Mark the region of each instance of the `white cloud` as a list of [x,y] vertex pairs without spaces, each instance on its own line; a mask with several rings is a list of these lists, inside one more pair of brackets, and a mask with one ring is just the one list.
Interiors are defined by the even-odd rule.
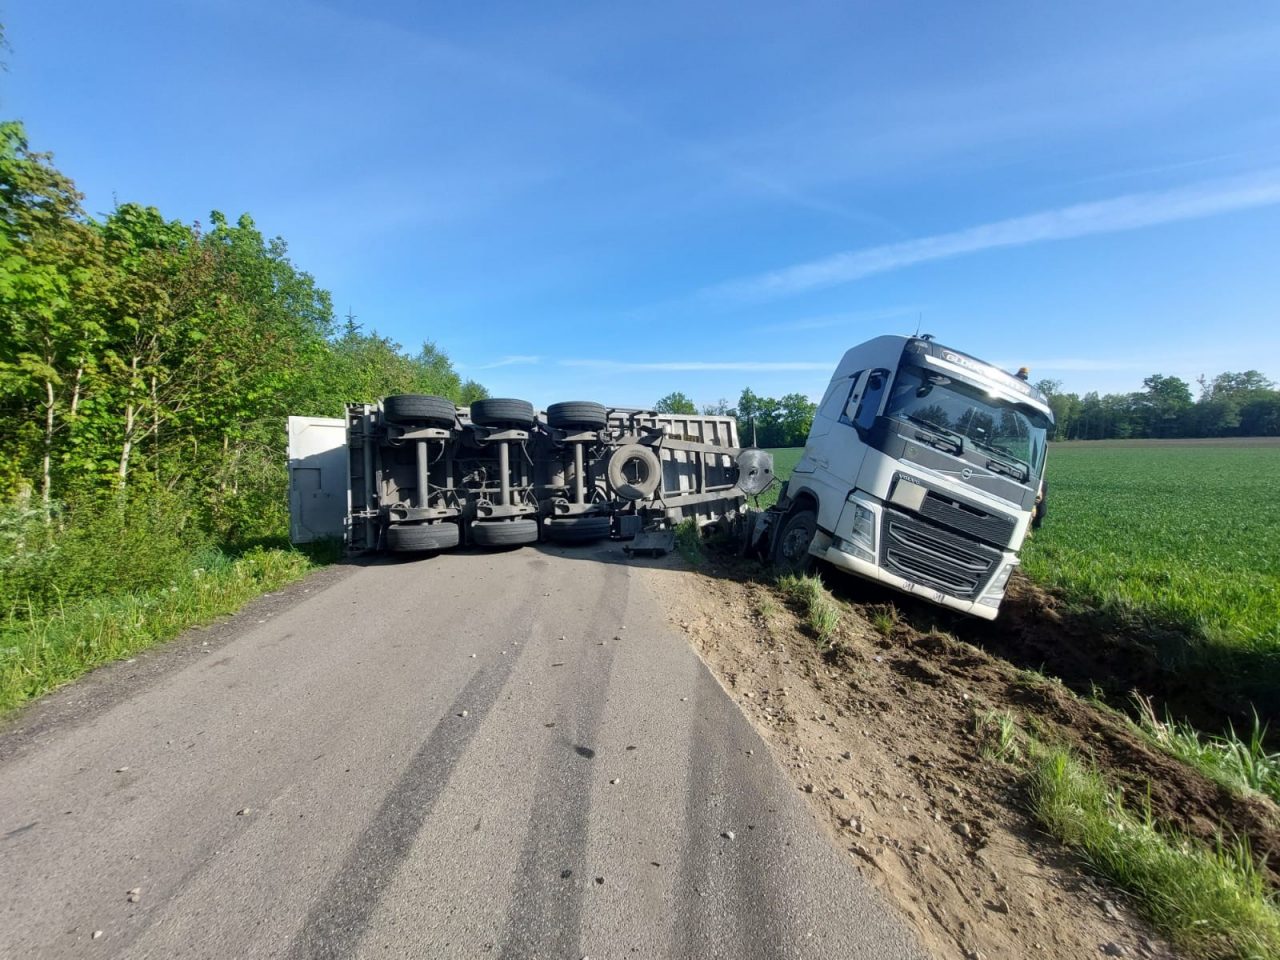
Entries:
[[791,361],[685,361],[629,362],[595,359],[567,359],[559,361],[561,366],[609,371],[719,371],[742,372],[776,372],[821,370],[828,371],[834,366],[832,361],[815,362]]
[[477,370],[484,370],[517,365],[535,365],[541,363],[542,357],[535,355],[507,355],[489,363],[469,366],[468,369]]
[[798,294],[920,264],[988,250],[1130,230],[1278,204],[1280,200],[1280,168],[1245,177],[1204,182],[1166,191],[1128,194],[1101,201],[1080,204],[980,225],[949,233],[838,254],[709,288],[707,294],[746,299],[755,299]]

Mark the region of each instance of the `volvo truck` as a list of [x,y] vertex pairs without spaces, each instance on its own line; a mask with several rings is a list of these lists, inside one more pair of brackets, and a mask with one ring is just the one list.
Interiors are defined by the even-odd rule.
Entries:
[[802,456],[773,508],[758,518],[750,538],[782,570],[803,570],[816,558],[856,575],[973,616],[994,620],[1018,559],[1018,553],[1040,507],[1048,433],[1054,418],[1045,396],[1023,379],[928,337],[880,336],[845,352],[819,405]]

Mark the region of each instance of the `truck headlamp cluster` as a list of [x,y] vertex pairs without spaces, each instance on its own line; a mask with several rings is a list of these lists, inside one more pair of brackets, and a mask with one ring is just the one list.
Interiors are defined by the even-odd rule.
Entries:
[[1010,562],[1001,569],[989,584],[979,602],[987,606],[998,607],[1016,564]]
[[874,549],[875,532],[874,515],[871,510],[860,504],[855,504],[855,513],[852,531],[853,541],[870,550]]

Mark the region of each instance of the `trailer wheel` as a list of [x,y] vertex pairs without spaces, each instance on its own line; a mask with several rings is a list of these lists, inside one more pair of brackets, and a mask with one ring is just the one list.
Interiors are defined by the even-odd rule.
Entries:
[[516,546],[537,542],[539,530],[537,522],[531,519],[520,518],[511,520],[475,521],[470,525],[470,537],[476,545],[485,547]]
[[800,510],[788,516],[777,533],[772,552],[772,563],[780,572],[802,575],[808,572],[813,566],[813,556],[808,552],[817,531],[817,514],[810,510]]
[[547,424],[554,428],[582,428],[590,430],[598,430],[606,426],[608,421],[606,408],[602,405],[594,402],[580,401],[571,401],[552,404],[547,409]]
[[386,533],[386,548],[393,552],[412,552],[437,551],[456,547],[459,542],[459,526],[449,521],[427,524],[394,524],[388,527]]
[[396,423],[422,423],[451,428],[456,425],[456,408],[453,402],[445,398],[434,396],[409,394],[388,396],[383,402],[383,410],[386,420]]
[[523,400],[499,398],[490,398],[473,402],[470,408],[471,418],[474,423],[483,426],[529,427],[535,422],[535,413],[532,404]]
[[615,449],[608,461],[608,482],[615,492],[624,499],[634,501],[648,499],[656,491],[661,475],[661,465],[658,457],[647,447],[636,444],[627,444]]
[[611,518],[606,516],[556,517],[548,521],[545,527],[547,538],[552,541],[562,543],[588,543],[609,537],[612,527]]

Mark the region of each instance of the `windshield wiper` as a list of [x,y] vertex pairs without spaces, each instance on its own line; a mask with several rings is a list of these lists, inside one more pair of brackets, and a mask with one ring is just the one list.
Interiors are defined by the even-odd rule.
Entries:
[[903,414],[906,419],[931,431],[933,436],[926,436],[917,431],[917,439],[940,440],[950,444],[955,454],[959,455],[963,453],[964,446],[963,437],[931,421],[908,413]]
[[998,447],[970,437],[975,446],[993,455],[986,464],[987,468],[1014,478],[1023,483],[1029,478],[1030,472],[1029,464],[1020,460]]

